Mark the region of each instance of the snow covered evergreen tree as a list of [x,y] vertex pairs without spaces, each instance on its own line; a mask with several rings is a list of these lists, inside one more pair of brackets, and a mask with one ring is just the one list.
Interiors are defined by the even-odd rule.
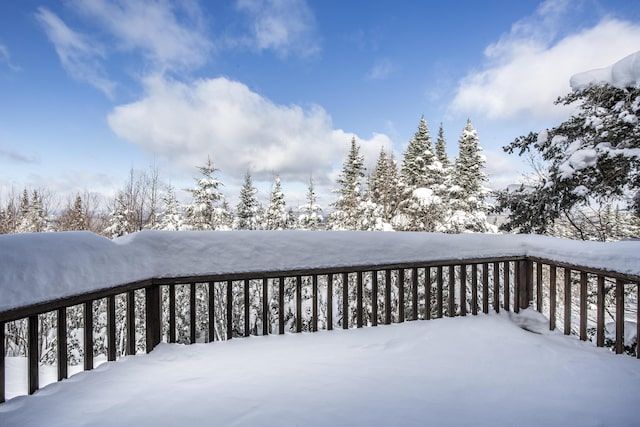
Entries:
[[246,172],[243,186],[241,189],[239,202],[236,209],[236,215],[233,228],[237,230],[256,230],[261,228],[262,216],[262,209],[256,197],[257,190],[253,185],[250,173]]
[[216,207],[225,199],[218,188],[223,184],[212,175],[218,170],[213,165],[209,157],[205,166],[198,167],[201,177],[196,179],[196,187],[186,190],[192,194],[193,199],[193,203],[185,206],[185,228],[195,230],[213,230],[218,228],[219,216]]
[[382,218],[385,223],[390,223],[397,210],[401,195],[399,183],[399,177],[396,163],[392,154],[389,158],[383,148],[381,150],[375,168],[369,180],[369,194],[372,201],[381,207],[382,211]]
[[322,210],[317,203],[317,197],[314,189],[313,178],[310,177],[308,189],[306,196],[307,202],[306,204],[299,207],[300,214],[297,222],[298,228],[306,230],[315,230],[319,229],[323,218],[321,214]]
[[354,136],[351,141],[351,146],[341,172],[338,178],[337,182],[341,187],[334,191],[338,194],[338,198],[332,205],[334,210],[330,215],[327,224],[328,228],[335,229],[355,230],[359,229],[359,206],[362,199],[362,194],[361,181],[364,176],[365,169],[364,164],[364,159],[359,152],[359,147],[356,140]]
[[41,232],[46,230],[48,225],[48,219],[44,209],[42,197],[40,193],[36,190],[33,190],[31,199],[29,199],[26,189],[23,196],[23,204],[21,207],[23,214],[20,224],[18,228],[18,232]]
[[264,217],[264,229],[269,230],[281,230],[288,229],[290,224],[283,192],[281,188],[281,182],[279,176],[275,176],[273,186],[270,195],[269,205]]
[[105,234],[111,238],[116,238],[128,234],[130,225],[128,221],[129,213],[125,203],[124,196],[120,191],[116,197],[115,204],[116,202],[116,207],[111,213],[108,227],[104,230]]
[[168,184],[166,191],[162,197],[162,201],[165,208],[160,216],[160,220],[156,222],[155,229],[176,231],[181,229],[183,224],[183,219],[180,210],[180,205],[176,197],[175,192],[172,186]]
[[74,200],[73,206],[68,206],[67,208],[57,220],[57,228],[59,231],[74,230],[86,230],[88,226],[82,199],[78,193]]
[[409,142],[407,149],[404,154],[401,170],[401,174],[404,184],[409,188],[413,189],[423,187],[430,187],[434,182],[434,176],[430,172],[428,167],[433,163],[435,156],[433,152],[433,146],[426,120],[423,115],[419,123],[418,128],[414,136]]

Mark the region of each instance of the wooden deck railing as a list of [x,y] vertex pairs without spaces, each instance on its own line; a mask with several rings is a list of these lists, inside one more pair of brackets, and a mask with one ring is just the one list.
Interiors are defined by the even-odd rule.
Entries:
[[[531,306],[549,316],[551,329],[555,329],[558,318],[562,318],[564,334],[572,334],[572,312],[579,312],[577,335],[582,340],[588,340],[588,323],[595,324],[596,346],[605,345],[605,307],[606,289],[613,288],[615,293],[615,351],[622,354],[624,347],[625,302],[625,286],[636,294],[636,324],[640,336],[639,299],[640,277],[524,256],[380,265],[359,265],[354,267],[244,273],[225,275],[163,278],[152,278],[90,293],[0,312],[0,403],[5,401],[5,324],[26,319],[28,326],[28,394],[39,389],[39,317],[51,312],[56,313],[58,382],[68,377],[68,345],[67,310],[80,304],[84,310],[84,370],[92,370],[94,363],[94,304],[106,301],[106,357],[109,362],[118,358],[116,342],[117,327],[124,326],[125,354],[136,354],[136,321],[144,323],[145,347],[148,353],[162,341],[176,342],[176,296],[176,287],[188,288],[189,342],[195,343],[199,332],[203,332],[202,339],[207,342],[255,333],[261,334],[309,331],[318,331],[320,317],[326,329],[371,326],[411,320],[458,316],[504,310],[516,311]],[[251,327],[249,289],[251,285],[261,288],[258,311],[261,328]],[[295,294],[295,310],[287,328],[285,316],[285,293]],[[116,325],[116,298],[121,298],[125,296],[124,325]],[[197,285],[207,290],[204,312],[198,313]],[[136,296],[144,292],[144,318],[136,319]],[[303,328],[303,304],[311,302],[310,322]],[[595,321],[589,322],[588,299],[595,295]],[[224,300],[216,303],[225,310],[216,309],[215,286],[222,287]],[[241,304],[242,324],[234,323],[233,311]],[[198,316],[205,317],[206,331],[198,331]],[[243,299],[234,302],[234,290],[241,288]],[[303,286],[311,285],[310,297],[303,297]],[[221,322],[226,330],[216,332],[216,322]],[[578,302],[575,310],[573,294],[577,289]],[[271,304],[276,294],[277,304]]]

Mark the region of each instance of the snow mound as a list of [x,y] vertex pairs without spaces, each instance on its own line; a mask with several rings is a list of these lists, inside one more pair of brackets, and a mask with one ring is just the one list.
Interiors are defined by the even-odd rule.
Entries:
[[611,66],[579,73],[571,77],[570,82],[572,89],[577,91],[585,89],[591,85],[609,84],[617,88],[623,89],[629,87],[640,87],[640,50],[620,60]]
[[539,334],[548,334],[553,332],[549,330],[549,319],[547,318],[541,313],[531,308],[521,309],[519,313],[511,312],[509,314],[510,319],[521,328],[528,331]]
[[[627,347],[632,347],[636,343],[637,337],[637,326],[636,322],[629,321],[625,321],[623,326],[624,330],[624,345]],[[605,325],[605,338],[615,342],[616,336],[616,322],[610,322]]]

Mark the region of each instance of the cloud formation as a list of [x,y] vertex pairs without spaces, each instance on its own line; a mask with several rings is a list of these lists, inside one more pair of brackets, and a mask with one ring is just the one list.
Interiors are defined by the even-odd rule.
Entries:
[[31,164],[35,164],[39,162],[36,158],[30,157],[16,151],[9,149],[5,149],[0,146],[0,159],[4,159],[12,163]]
[[366,75],[367,79],[372,80],[383,80],[387,78],[395,71],[395,67],[392,61],[388,58],[383,58],[376,61],[371,70]]
[[[170,80],[160,75],[145,80],[146,95],[138,101],[116,107],[108,116],[109,125],[115,134],[124,139],[190,170],[197,165],[202,165],[209,155],[217,168],[226,175],[240,178],[248,169],[256,179],[269,180],[275,171],[285,179],[307,182],[311,173],[318,182],[326,182],[341,164],[348,150],[352,135],[340,129],[333,129],[331,116],[320,106],[279,105],[252,91],[245,84],[222,77],[186,83]],[[393,144],[385,134],[374,134],[369,140],[359,139],[363,153],[372,164],[382,145],[389,149]]]
[[293,55],[308,57],[317,54],[320,50],[320,46],[316,31],[316,22],[312,11],[304,0],[237,0],[236,6],[238,10],[245,13],[249,20],[251,36],[244,39],[244,43],[258,50],[272,50],[282,57]]
[[17,65],[13,64],[11,60],[11,56],[9,50],[6,46],[1,43],[0,44],[0,63],[5,63],[11,70],[15,71],[19,71],[21,69]]
[[87,36],[77,32],[68,27],[57,15],[43,7],[37,9],[35,16],[43,28],[54,47],[63,66],[74,79],[86,82],[99,89],[112,99],[116,83],[108,79],[100,60],[105,59],[105,52],[101,45],[94,40],[90,40]]
[[503,35],[499,41],[488,46],[484,53],[486,62],[483,69],[470,73],[459,82],[451,107],[454,111],[476,116],[481,115],[493,120],[514,119],[525,117],[536,119],[556,119],[566,117],[567,109],[552,106],[556,98],[570,91],[569,81],[572,75],[582,71],[607,65],[635,51],[640,44],[640,26],[629,22],[608,18],[601,19],[595,26],[559,36],[565,28],[564,23],[572,12],[572,1],[546,1],[540,5],[535,16],[521,20],[513,25],[510,33]]

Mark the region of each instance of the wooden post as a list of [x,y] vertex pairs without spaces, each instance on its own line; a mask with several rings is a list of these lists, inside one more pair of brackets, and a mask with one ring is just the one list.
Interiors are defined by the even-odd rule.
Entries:
[[424,284],[425,288],[425,307],[424,320],[431,320],[431,268],[426,266],[425,271],[425,280]]
[[580,340],[587,341],[587,272],[581,272],[580,275]]
[[263,277],[262,288],[263,293],[262,298],[263,309],[262,312],[262,331],[263,335],[269,335],[270,318],[270,314],[268,290],[268,279]]
[[296,332],[298,333],[302,331],[302,279],[299,274],[296,278],[296,319],[295,324]]
[[478,283],[477,264],[472,264],[471,269],[472,277],[471,281],[472,299],[471,305],[472,311],[472,315],[477,315],[478,311]]
[[312,332],[316,332],[318,329],[318,277],[316,273],[312,277],[312,323],[311,328]]
[[327,330],[333,330],[333,274],[329,273],[327,277]]
[[524,309],[528,308],[533,300],[533,262],[530,260],[522,260],[518,262],[518,281],[517,286],[518,292],[518,301],[514,302],[514,310],[517,306],[515,305],[518,304],[520,309]]
[[448,303],[448,317],[455,317],[455,266],[451,265],[449,268],[449,272]]
[[385,272],[385,324],[390,325],[392,320],[391,299],[391,271],[387,269]]
[[284,326],[285,328],[284,319],[284,288],[285,288],[284,284],[285,278],[283,277],[278,278],[279,282],[278,305],[278,316],[279,334],[284,334]]
[[156,284],[150,286],[145,289],[146,305],[145,310],[146,317],[145,321],[146,329],[146,352],[149,353],[161,342],[161,323],[162,319],[161,298],[161,293],[160,286]]
[[38,334],[38,315],[33,315],[28,317],[28,392],[30,395],[39,389],[39,357]]
[[136,355],[136,342],[135,319],[135,295],[133,290],[126,293],[126,330],[127,334],[126,351],[126,355]]
[[[110,295],[107,299],[107,357],[108,361],[115,361],[117,357],[116,336],[116,312],[115,295]],[[66,311],[64,315],[65,319],[65,327],[66,325]],[[66,347],[65,349],[65,366],[66,364]],[[65,348],[66,346],[66,331],[65,333]],[[66,371],[66,365],[65,368]]]
[[437,318],[443,318],[443,267],[438,265],[437,270],[437,276],[436,278],[437,282],[436,286],[437,286],[436,292]]
[[564,272],[564,334],[569,336],[571,329],[571,305],[572,300],[571,291],[571,270],[565,267]]
[[412,320],[418,320],[418,269],[414,267],[412,270]]
[[506,311],[510,311],[510,264],[508,260],[503,263],[503,275],[504,297],[503,306]]
[[372,326],[378,326],[378,277],[377,270],[373,270],[371,274],[372,274],[372,317],[371,322],[372,320]]
[[636,299],[637,303],[636,310],[636,358],[640,360],[640,281],[636,285]]
[[175,285],[171,284],[173,285],[169,285],[169,343],[176,343],[176,304],[175,289]]
[[67,353],[68,349],[67,336],[67,312],[66,307],[62,307],[57,310],[57,359],[58,365],[57,369],[58,373],[58,381],[68,378],[68,358]]
[[493,266],[493,307],[495,312],[498,313],[500,312],[500,286],[499,263],[494,261]]
[[196,341],[196,316],[197,312],[196,307],[196,283],[190,283],[189,290],[189,313],[190,335],[190,344],[194,344]]
[[556,281],[557,267],[554,265],[550,265],[549,276],[549,285],[550,293],[549,300],[550,308],[549,306],[550,326],[550,330],[555,330],[556,326],[556,302],[557,298],[556,295],[557,279]]
[[543,264],[538,261],[536,268],[536,307],[538,312],[542,313],[543,309],[543,292],[542,288]]
[[215,282],[207,282],[207,288],[208,292],[207,305],[208,334],[207,339],[208,342],[215,342]]
[[605,284],[605,280],[604,276],[598,275],[597,278],[597,315],[596,334],[596,344],[599,348],[604,346],[604,321],[605,309],[604,302]]
[[467,286],[467,264],[460,264],[460,293],[459,297],[460,301],[460,316],[466,316],[467,310],[466,290]]
[[5,345],[5,322],[0,322],[0,404],[5,402],[5,352],[6,354]]
[[398,322],[400,323],[404,322],[405,318],[405,288],[404,290],[405,282],[405,271],[402,267],[398,271],[398,306],[399,304],[398,311]]
[[94,347],[93,342],[93,301],[88,301],[84,303],[84,371],[93,370]]
[[483,298],[482,309],[483,313],[488,314],[489,310],[489,282],[488,267],[488,263],[483,263],[483,276],[482,280],[483,284]]
[[249,307],[250,309],[250,303],[249,292],[250,282],[247,278],[244,281],[244,305],[243,309],[244,313],[244,336],[246,337],[250,335],[250,324],[249,320],[250,312]]
[[360,270],[356,274],[356,327],[360,329],[363,325],[363,274]]
[[231,340],[233,337],[233,282],[230,280],[227,281],[226,296],[226,322],[227,336],[227,340]]
[[616,354],[622,354],[624,350],[624,284],[622,280],[618,279],[616,281],[615,293],[616,307],[616,316],[615,320],[616,324],[616,335],[615,350]]
[[344,329],[348,329],[349,309],[348,287],[349,283],[349,277],[348,273],[342,273],[342,293],[343,291],[342,300],[342,312],[343,310],[342,327]]

